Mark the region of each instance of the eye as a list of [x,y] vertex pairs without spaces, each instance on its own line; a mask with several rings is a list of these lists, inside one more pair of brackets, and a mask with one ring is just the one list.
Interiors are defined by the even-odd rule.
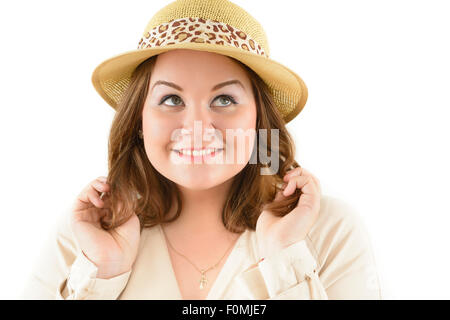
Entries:
[[[224,102],[224,100],[226,105],[219,106],[221,107],[225,107],[230,106],[230,104],[226,104],[226,101],[229,101],[232,104],[237,104],[237,103],[233,97],[229,95],[219,95],[212,101],[219,100],[222,102]],[[176,98],[175,101],[175,105],[170,105],[170,104],[167,106],[180,106],[176,103],[178,103],[182,101],[180,97],[176,95],[169,95],[164,97],[163,97],[159,104],[163,104],[166,101]]]
[[[214,101],[216,100],[223,101],[221,102],[226,101],[232,102],[230,103],[232,104],[236,104],[236,102],[233,97],[232,97],[228,95],[221,95],[217,97],[216,98]],[[229,106],[230,104],[226,105]]]
[[[166,101],[169,100],[171,100],[173,98],[178,98],[175,100],[177,100],[181,101],[180,97],[176,95],[171,95],[163,97],[159,104],[161,104]],[[170,106],[174,106],[174,105],[168,105]],[[175,105],[175,107],[176,106],[178,105]]]

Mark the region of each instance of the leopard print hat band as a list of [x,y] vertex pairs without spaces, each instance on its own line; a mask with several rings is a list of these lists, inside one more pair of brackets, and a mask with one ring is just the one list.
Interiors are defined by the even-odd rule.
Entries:
[[244,32],[226,23],[223,23],[216,20],[206,19],[198,17],[188,17],[179,19],[173,19],[168,22],[155,27],[146,33],[140,40],[138,45],[138,49],[163,46],[185,42],[206,43],[224,45],[237,47],[262,56],[268,57],[261,45]]
[[[281,115],[286,123],[296,117],[304,107],[308,94],[307,87],[301,78],[294,72],[280,63],[270,59],[270,49],[266,34],[260,23],[251,15],[241,7],[228,0],[175,0],[156,12],[147,24],[141,35],[136,49],[113,56],[103,61],[97,66],[92,74],[92,82],[95,89],[110,106],[116,109],[130,84],[134,70],[143,62],[152,57],[167,51],[177,49],[187,49],[207,51],[232,57],[252,69],[266,84]],[[295,41],[287,45],[298,45]]]

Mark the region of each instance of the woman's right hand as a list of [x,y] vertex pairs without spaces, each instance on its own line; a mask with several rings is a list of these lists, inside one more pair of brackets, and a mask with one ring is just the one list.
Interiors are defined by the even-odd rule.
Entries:
[[[98,267],[97,278],[102,278],[106,279],[114,277],[130,270],[136,258],[140,239],[140,225],[138,217],[134,214],[123,224],[114,229],[108,230],[103,229],[100,224],[101,218],[107,214],[110,209],[110,204],[106,193],[110,191],[110,186],[106,181],[106,177],[99,177],[88,184],[77,197],[72,207],[70,223],[77,241],[86,257]],[[100,195],[102,192],[105,194],[101,199]]]

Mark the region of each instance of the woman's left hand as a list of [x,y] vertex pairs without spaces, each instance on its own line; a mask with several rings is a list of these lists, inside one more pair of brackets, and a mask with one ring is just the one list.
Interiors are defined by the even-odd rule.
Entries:
[[256,234],[260,256],[266,258],[278,252],[284,248],[296,242],[303,240],[306,236],[316,220],[320,209],[321,188],[318,179],[301,166],[289,171],[284,177],[285,188],[277,193],[274,201],[281,200],[295,192],[296,188],[301,189],[302,193],[296,206],[291,212],[282,217],[278,217],[269,211],[263,210],[258,219],[256,227]]

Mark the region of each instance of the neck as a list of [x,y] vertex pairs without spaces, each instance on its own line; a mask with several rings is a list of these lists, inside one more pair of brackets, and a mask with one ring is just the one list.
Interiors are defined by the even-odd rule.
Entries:
[[[204,190],[194,190],[179,186],[182,202],[182,209],[180,215],[175,221],[170,223],[170,226],[164,224],[164,228],[170,228],[176,230],[179,235],[184,238],[193,237],[200,238],[204,237],[206,239],[212,236],[229,232],[222,223],[222,210],[227,196],[232,183],[232,179],[230,179],[215,187]],[[172,209],[172,215],[177,210],[175,205]]]

